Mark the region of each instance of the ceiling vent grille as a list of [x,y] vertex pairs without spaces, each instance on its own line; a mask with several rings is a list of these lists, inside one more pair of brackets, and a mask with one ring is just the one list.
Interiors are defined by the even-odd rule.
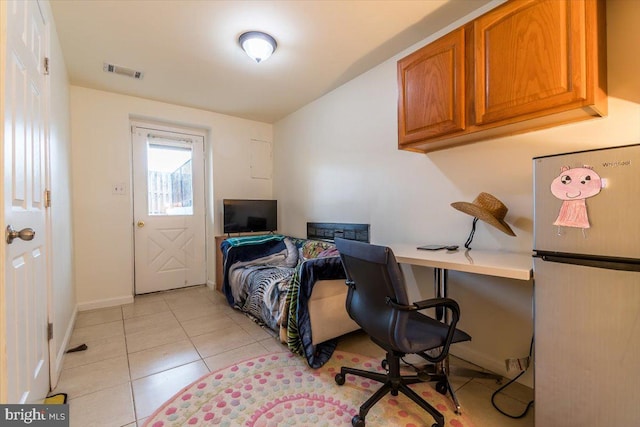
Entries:
[[140,71],[133,70],[133,69],[107,63],[103,63],[103,71],[117,74],[129,77],[136,79],[142,79],[144,74]]

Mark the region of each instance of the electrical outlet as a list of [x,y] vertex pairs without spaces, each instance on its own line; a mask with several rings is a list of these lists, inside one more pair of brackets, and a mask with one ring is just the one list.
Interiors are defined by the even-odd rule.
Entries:
[[509,358],[505,360],[505,363],[507,372],[518,371],[524,371],[528,368],[529,364],[529,357],[523,358]]

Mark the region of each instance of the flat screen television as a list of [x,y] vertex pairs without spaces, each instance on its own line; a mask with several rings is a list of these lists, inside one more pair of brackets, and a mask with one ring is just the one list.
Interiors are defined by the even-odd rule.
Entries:
[[236,199],[223,199],[224,233],[257,232],[272,232],[277,230],[277,200],[258,200]]

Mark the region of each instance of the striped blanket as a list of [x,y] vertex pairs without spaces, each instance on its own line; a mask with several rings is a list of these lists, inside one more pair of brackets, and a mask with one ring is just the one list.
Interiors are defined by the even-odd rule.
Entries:
[[[311,341],[312,334],[308,311],[308,302],[314,285],[318,280],[329,279],[340,279],[345,277],[341,262],[335,251],[325,250],[325,254],[334,256],[325,257],[321,251],[327,248],[327,244],[310,245],[304,240],[275,235],[270,235],[258,240],[248,241],[243,238],[227,239],[221,246],[225,261],[223,290],[230,305],[245,313],[258,323],[266,327],[275,335],[281,335],[292,352],[305,356],[310,366],[316,368],[321,366],[328,361],[336,346],[336,340],[331,340],[314,346]],[[317,258],[307,259],[309,255]]]

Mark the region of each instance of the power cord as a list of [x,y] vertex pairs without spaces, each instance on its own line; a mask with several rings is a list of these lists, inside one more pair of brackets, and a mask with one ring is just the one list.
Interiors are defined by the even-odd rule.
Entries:
[[[518,415],[509,414],[499,408],[495,402],[495,397],[501,392],[523,375],[526,371],[526,369],[521,372],[515,377],[495,391],[492,395],[491,400],[492,405],[497,411],[506,416],[513,419],[520,419],[525,417],[531,407],[534,403],[534,399],[530,401],[522,413]],[[534,342],[534,338],[532,336],[529,352],[529,360],[531,361],[532,354]]]
[[400,360],[406,365],[412,368],[417,372],[421,371],[420,370],[420,368],[411,363],[404,359],[404,357],[400,357]]

